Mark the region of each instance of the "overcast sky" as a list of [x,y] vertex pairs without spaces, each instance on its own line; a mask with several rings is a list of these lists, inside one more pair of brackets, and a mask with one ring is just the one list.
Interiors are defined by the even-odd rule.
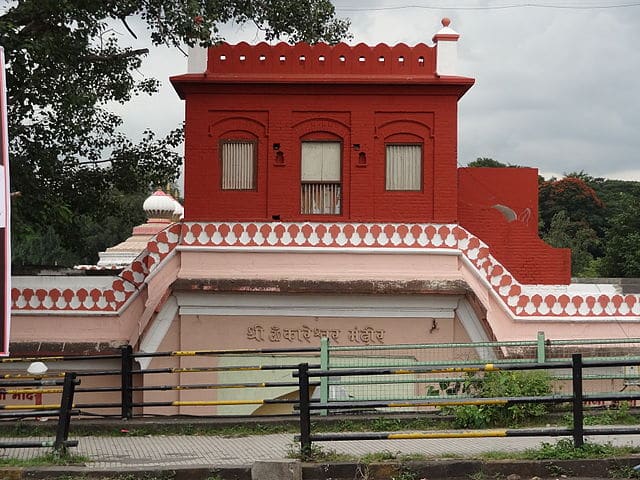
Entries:
[[[476,85],[460,100],[459,121],[459,165],[465,165],[478,157],[490,157],[502,162],[537,167],[545,177],[582,170],[594,176],[640,180],[638,157],[640,143],[640,3],[629,0],[439,0],[333,0],[339,15],[351,18],[353,39],[348,43],[429,44],[444,15],[452,19],[451,27],[461,34],[459,45],[459,73],[476,79]],[[162,135],[184,119],[184,106],[171,87],[167,77],[186,72],[186,59],[179,51],[166,48],[154,48],[140,73],[162,79],[163,90],[151,99],[143,97],[121,108],[129,132],[138,133],[148,126]],[[254,26],[229,25],[222,30],[229,43],[244,41],[255,43],[261,40]]]

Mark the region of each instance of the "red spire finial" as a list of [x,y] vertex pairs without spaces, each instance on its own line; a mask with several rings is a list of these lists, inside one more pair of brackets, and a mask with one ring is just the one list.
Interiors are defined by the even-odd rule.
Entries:
[[444,27],[448,27],[450,25],[451,21],[448,17],[443,17],[445,18],[442,18],[441,22],[443,26]]

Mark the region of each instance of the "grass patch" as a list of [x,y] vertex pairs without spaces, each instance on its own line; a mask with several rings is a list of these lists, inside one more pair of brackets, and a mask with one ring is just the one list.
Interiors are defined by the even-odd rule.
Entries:
[[614,446],[610,444],[585,443],[582,447],[574,447],[572,439],[562,439],[555,443],[543,443],[540,448],[524,451],[525,458],[537,460],[548,459],[568,460],[572,459],[601,458],[606,458],[629,455],[640,452],[640,448],[627,446]]
[[[122,422],[116,420],[102,424],[92,422],[84,425],[82,420],[73,420],[71,427],[72,435],[77,437],[90,436],[138,436],[161,435],[210,435],[230,437],[287,433],[295,434],[300,432],[296,417],[287,420],[274,422],[259,422],[239,420],[235,423],[225,422],[215,423],[217,419],[207,423],[183,421],[160,418],[154,423],[142,423],[138,421]],[[312,417],[312,431],[316,433],[341,432],[386,432],[448,430],[456,427],[451,416],[437,414],[430,414],[417,417],[335,417]],[[24,437],[28,436],[47,437],[55,436],[55,429],[57,422],[18,422],[0,422],[0,437]],[[585,410],[585,425],[640,424],[640,416],[623,404],[592,414]],[[571,414],[541,416],[528,418],[518,421],[518,427],[557,426],[571,425]],[[516,426],[508,423],[502,426],[509,428]]]
[[626,465],[628,466],[620,466],[615,468],[608,471],[609,478],[626,479],[635,479],[640,478],[640,472],[636,471],[633,467]]
[[571,439],[562,439],[555,443],[542,443],[540,447],[535,449],[530,449],[520,452],[504,452],[498,451],[492,452],[488,452],[478,455],[478,458],[486,460],[506,460],[510,459],[519,460],[565,460],[622,457],[640,453],[640,447],[624,446],[614,446],[609,444],[586,443],[581,447],[575,448]]
[[[96,477],[95,474],[90,476],[82,474],[72,474],[60,476],[55,476],[56,480],[134,480],[174,480],[176,477],[175,473],[160,474],[144,473],[146,474],[123,473],[115,476],[101,477]],[[224,480],[218,476],[207,477],[207,480]]]
[[411,454],[406,454],[399,452],[383,451],[379,452],[366,454],[358,459],[361,463],[367,464],[376,463],[392,462],[401,463],[416,461],[424,461],[433,458],[423,454],[419,454],[415,453]]
[[[299,428],[295,423],[244,423],[228,424],[164,423],[166,420],[160,420],[154,424],[142,424],[114,422],[108,425],[83,425],[82,420],[71,423],[71,435],[75,437],[92,436],[139,436],[162,435],[212,435],[228,437],[235,437],[281,433],[297,433]],[[55,437],[57,422],[50,425],[22,422],[0,425],[0,437]]]
[[[320,433],[329,432],[342,432],[346,431],[353,432],[377,432],[415,430],[424,430],[447,429],[452,425],[450,419],[441,419],[435,416],[418,418],[403,418],[381,417],[370,419],[366,418],[354,419],[341,419],[337,421],[330,421],[326,422],[318,421],[312,422],[312,431]],[[294,428],[298,429],[297,424]]]
[[[73,421],[71,427],[72,435],[76,437],[89,436],[137,436],[160,435],[210,435],[232,437],[286,433],[299,433],[299,425],[296,417],[291,420],[276,422],[239,421],[235,423],[218,423],[176,422],[171,419],[158,419],[156,423],[121,422],[115,421],[102,425],[92,422],[84,426],[82,420]],[[449,418],[439,418],[436,414],[417,418],[395,418],[391,417],[381,418],[341,418],[329,417],[325,420],[314,418],[312,424],[312,431],[317,433],[350,431],[355,432],[372,431],[376,432],[385,431],[421,430],[447,429],[452,427]],[[0,423],[0,437],[55,436],[56,422],[17,422]]]
[[375,463],[380,463],[384,462],[397,461],[399,456],[400,456],[400,452],[383,451],[379,452],[370,453],[366,454],[359,459],[362,462],[366,464]]
[[357,457],[353,455],[339,453],[332,449],[324,448],[317,445],[312,445],[311,450],[307,455],[303,455],[301,452],[298,444],[291,444],[285,457],[299,460],[318,463],[335,462],[339,462],[358,461]]
[[62,454],[51,453],[46,455],[36,457],[28,459],[4,458],[0,458],[0,467],[20,467],[43,466],[56,466],[83,465],[89,461],[88,457],[72,454]]
[[[594,411],[593,413],[585,412],[584,421],[584,425],[636,425],[640,422],[640,418],[636,413],[632,413],[631,411],[629,402],[623,401],[616,405],[610,406],[600,411]],[[571,415],[567,415],[567,422],[570,426],[574,423]]]
[[57,421],[50,422],[50,425],[45,425],[41,422],[26,422],[18,420],[14,422],[4,422],[0,424],[0,436],[13,437],[25,437],[29,436],[40,437],[55,436],[56,426],[57,428]]
[[415,473],[408,470],[403,470],[398,473],[392,476],[390,480],[418,480],[418,475]]
[[[210,435],[226,437],[240,437],[254,435],[262,435],[282,433],[299,433],[299,427],[293,424],[281,423],[237,423],[239,424],[205,425],[192,424],[176,425],[153,425],[133,426],[121,429],[116,429],[111,433],[115,436],[138,436],[161,435]],[[77,431],[79,430],[74,426],[74,435],[95,435],[95,429],[92,434],[90,429]]]

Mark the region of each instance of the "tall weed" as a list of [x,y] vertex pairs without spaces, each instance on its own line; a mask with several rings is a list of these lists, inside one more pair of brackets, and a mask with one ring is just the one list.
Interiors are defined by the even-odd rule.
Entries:
[[[546,404],[534,403],[525,403],[521,404],[501,405],[466,405],[443,408],[444,413],[453,415],[456,428],[482,428],[498,426],[509,427],[517,427],[533,419],[547,414],[548,410]],[[543,371],[499,371],[501,372],[486,372],[481,382],[467,382],[467,391],[472,397],[483,398],[525,397],[550,395],[552,391],[550,375]]]

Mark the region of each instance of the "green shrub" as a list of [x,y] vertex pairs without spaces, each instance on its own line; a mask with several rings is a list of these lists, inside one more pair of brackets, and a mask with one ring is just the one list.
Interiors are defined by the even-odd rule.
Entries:
[[[497,426],[503,426],[516,427],[537,417],[547,415],[547,407],[543,404],[524,403],[511,405],[469,405],[448,407],[442,411],[454,416],[454,425],[458,428],[481,428]],[[502,371],[486,373],[482,381],[470,383],[469,393],[472,397],[485,398],[516,397],[543,396],[551,393],[551,381],[549,375],[543,371]]]
[[566,460],[592,458],[604,458],[616,456],[620,450],[610,444],[585,443],[580,447],[575,447],[572,439],[561,439],[554,443],[542,443],[538,449],[528,450],[524,452],[526,457],[537,460],[551,459]]
[[[609,405],[604,411],[598,412],[595,414],[585,414],[584,419],[584,425],[606,425],[629,424],[636,424],[638,420],[637,417],[630,412],[630,404],[626,400],[616,405]],[[569,416],[569,423],[573,424],[573,418]]]

